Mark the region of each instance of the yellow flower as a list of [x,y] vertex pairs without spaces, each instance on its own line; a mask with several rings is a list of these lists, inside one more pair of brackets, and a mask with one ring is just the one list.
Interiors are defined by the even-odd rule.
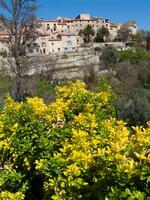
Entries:
[[46,112],[46,105],[44,103],[43,99],[36,97],[32,98],[28,98],[27,100],[27,103],[32,107],[34,111],[37,115],[41,115],[44,114],[45,110]]

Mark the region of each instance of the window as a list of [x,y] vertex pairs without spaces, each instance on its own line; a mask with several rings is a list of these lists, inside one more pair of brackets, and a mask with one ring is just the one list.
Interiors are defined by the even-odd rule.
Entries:
[[44,42],[42,42],[42,47],[46,47],[46,43]]
[[54,31],[56,31],[56,28],[57,30],[56,24],[54,24]]
[[52,41],[51,45],[54,46],[54,43]]
[[67,41],[67,45],[70,46],[72,45],[72,41]]
[[51,25],[47,24],[47,30],[50,30],[50,26]]
[[43,54],[46,54],[46,49],[43,49]]
[[33,47],[37,47],[39,45],[37,43],[33,43]]
[[60,52],[60,48],[58,48],[59,53]]
[[67,49],[69,48],[64,48],[65,51],[69,50]]

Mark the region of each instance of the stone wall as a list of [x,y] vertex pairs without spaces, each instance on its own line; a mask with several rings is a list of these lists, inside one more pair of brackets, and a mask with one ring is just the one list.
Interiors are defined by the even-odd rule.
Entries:
[[[99,59],[99,55],[92,55],[91,51],[90,53],[84,52],[86,53],[76,53],[61,55],[49,55],[41,56],[43,55],[38,56],[34,56],[30,57],[29,68],[28,74],[31,75],[36,73],[40,73],[47,70],[52,71],[53,75],[53,79],[61,79],[66,78],[71,79],[69,78],[83,77],[85,73],[89,73],[88,67],[92,67],[96,74],[99,70],[99,63],[100,63]],[[9,65],[7,63],[7,59],[5,58],[0,57],[0,69],[7,69],[7,73],[11,73],[9,69]]]

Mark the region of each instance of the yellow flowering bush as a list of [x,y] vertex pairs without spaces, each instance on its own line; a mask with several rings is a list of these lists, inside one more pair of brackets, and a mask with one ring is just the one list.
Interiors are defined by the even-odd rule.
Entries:
[[126,123],[115,119],[114,97],[110,87],[102,81],[96,92],[87,91],[85,84],[79,81],[73,83],[69,82],[66,86],[56,88],[56,100],[48,105],[44,104],[43,100],[37,97],[33,98],[29,98],[26,102],[18,103],[14,102],[10,97],[6,100],[5,106],[0,114],[0,199],[9,200],[19,200],[23,199],[32,200],[37,199],[42,200],[47,200],[51,199],[58,200],[74,200],[78,199],[87,200],[119,200],[126,199],[130,200],[134,199],[141,200],[145,200],[150,199],[150,123],[147,124],[147,128],[139,127],[127,128]]
[[4,191],[0,193],[0,199],[3,200],[24,200],[25,196],[25,195],[20,192],[13,193],[6,191]]

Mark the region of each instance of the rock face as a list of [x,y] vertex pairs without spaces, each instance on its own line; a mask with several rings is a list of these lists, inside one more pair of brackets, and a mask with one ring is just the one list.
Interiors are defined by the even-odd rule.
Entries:
[[[98,73],[100,68],[100,64],[99,55],[95,55],[91,52],[84,52],[80,53],[76,52],[77,53],[73,53],[61,55],[42,55],[29,57],[28,62],[28,67],[27,74],[31,75],[37,73],[39,73],[47,71],[51,72],[52,74],[53,79],[62,79],[66,78],[69,79],[79,77],[83,78],[82,77],[86,74],[84,73],[89,74],[91,69],[96,73]],[[0,57],[0,67],[1,71],[6,71],[4,72],[10,75],[11,75],[11,71],[9,65],[7,61],[7,58],[4,58]]]

